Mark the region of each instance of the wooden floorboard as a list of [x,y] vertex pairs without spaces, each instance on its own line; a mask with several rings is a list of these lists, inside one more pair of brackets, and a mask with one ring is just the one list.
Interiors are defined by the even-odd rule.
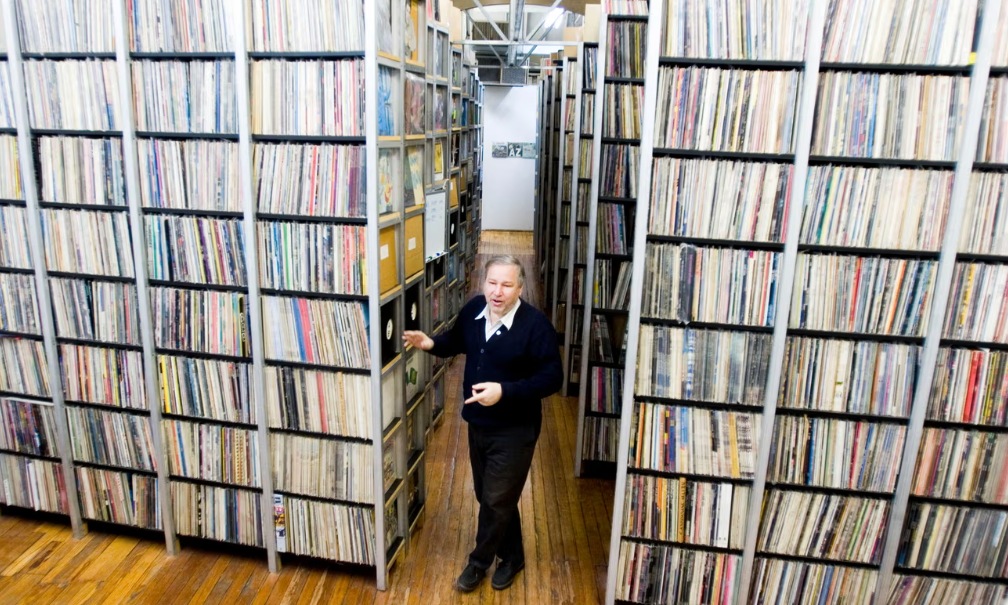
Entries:
[[[465,424],[460,417],[462,364],[457,360],[448,371],[444,420],[430,435],[426,453],[427,499],[423,524],[410,539],[407,557],[392,570],[387,591],[376,591],[373,573],[355,568],[285,558],[280,574],[270,574],[262,557],[254,551],[209,550],[185,545],[177,557],[168,557],[162,541],[93,531],[75,541],[68,525],[10,515],[0,516],[0,605],[60,603],[232,605],[252,603],[293,605],[360,604],[433,605],[453,603],[480,604],[600,603],[604,595],[613,502],[613,481],[573,477],[577,420],[577,398],[552,397],[544,403],[544,423],[530,475],[520,503],[527,567],[507,591],[493,591],[488,580],[475,592],[464,596],[454,589],[454,581],[464,566],[475,537],[478,509],[473,492]],[[477,263],[481,264],[489,254],[513,254],[523,261],[529,274],[523,298],[538,307],[541,300],[541,283],[534,264],[531,234],[519,232],[484,232]],[[479,265],[472,277],[477,291],[483,271]]]

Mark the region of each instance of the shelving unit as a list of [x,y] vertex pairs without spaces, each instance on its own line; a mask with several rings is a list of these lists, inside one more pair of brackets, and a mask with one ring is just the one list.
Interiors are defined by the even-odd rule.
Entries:
[[560,143],[559,128],[562,105],[559,100],[562,83],[562,60],[559,53],[555,53],[548,59],[542,59],[540,81],[540,104],[538,141],[536,204],[535,224],[537,260],[543,280],[542,288],[543,308],[552,317],[555,297],[554,282],[554,271],[558,263],[557,256],[562,245],[558,238],[559,209],[560,205],[558,183]]
[[[1003,504],[974,502],[976,495],[922,492],[930,451],[927,428],[959,432],[962,418],[926,417],[942,409],[931,382],[940,348],[962,347],[964,335],[942,330],[969,186],[997,14],[985,8],[975,64],[963,68],[930,58],[896,64],[832,58],[838,43],[853,32],[825,1],[780,3],[795,19],[778,21],[782,31],[765,31],[762,42],[736,48],[704,37],[713,9],[686,23],[693,7],[689,2],[667,17],[665,3],[649,4],[649,32],[662,32],[661,39],[648,39],[634,259],[625,372],[637,380],[624,385],[607,603],[666,598],[639,562],[649,556],[652,568],[686,569],[700,558],[713,575],[662,577],[662,585],[684,590],[701,582],[730,602],[818,602],[833,590],[859,602],[889,598],[890,603],[923,603],[928,590],[945,596],[929,602],[996,602],[1008,581],[964,569],[904,564],[924,507],[974,506],[996,516]],[[874,147],[860,146],[856,122],[835,114],[874,111],[876,100],[865,94],[838,95],[856,79],[880,86],[931,86],[934,78],[957,78],[970,77],[970,97],[931,96],[933,115],[919,117],[893,105],[906,133],[933,144],[894,147],[894,139],[876,131]],[[731,138],[736,131],[715,129],[724,114],[694,122],[691,93],[713,94],[696,107],[712,107],[725,83],[750,93],[715,105],[733,121],[737,104],[750,102],[747,127],[762,137]],[[649,513],[667,518],[673,532],[656,536],[660,524],[636,526],[634,509],[661,495],[664,486],[704,512],[676,533],[676,505],[660,504]],[[733,202],[738,187],[748,187],[746,213],[730,206],[719,216],[717,203]],[[860,303],[844,285],[867,281],[876,299]],[[949,111],[947,141],[925,126],[941,121],[937,106]],[[949,532],[928,532],[947,541],[970,539],[949,525]],[[672,98],[679,99],[676,123],[663,118]],[[759,106],[769,89],[788,102]],[[882,273],[902,279],[874,287]],[[956,94],[956,80],[946,80],[942,90]],[[988,260],[984,247],[965,250]],[[829,535],[814,532],[820,524],[834,528]],[[889,27],[862,18],[865,27]],[[970,14],[950,18],[973,24]]]
[[[572,174],[578,177],[572,183],[572,206],[568,232],[574,234],[574,241],[588,243],[591,187],[592,183],[592,164],[594,140],[595,80],[597,73],[598,42],[585,42],[578,45],[576,106],[577,114],[574,120],[575,132],[574,148],[577,153],[573,160]],[[569,396],[578,396],[583,378],[582,369],[583,342],[582,336],[587,288],[585,276],[587,272],[587,251],[572,245],[568,259],[568,265],[571,269],[566,300],[570,302],[566,320],[564,343],[565,386],[562,391]]]
[[[28,204],[28,224],[33,246],[39,309],[46,338],[46,354],[50,385],[63,385],[53,397],[66,500],[62,508],[69,513],[75,537],[84,535],[87,520],[163,531],[169,554],[177,552],[173,519],[157,513],[167,509],[167,484],[159,430],[159,413],[150,396],[153,382],[145,357],[152,346],[143,245],[135,234],[143,233],[135,198],[127,194],[132,145],[132,113],[123,109],[123,100],[129,98],[130,74],[125,68],[126,40],[120,6],[113,15],[84,14],[76,24],[50,22],[53,12],[35,22],[49,31],[27,31],[23,11],[46,10],[43,4],[4,3],[13,102],[18,108],[19,152],[22,185]],[[105,433],[125,440],[119,447],[94,438]],[[80,95],[78,81],[91,82],[88,92]],[[106,174],[105,182],[84,178],[88,174]],[[79,181],[66,171],[78,170]],[[91,254],[80,253],[92,242]],[[73,105],[77,111],[58,111]]]
[[580,130],[582,64],[583,58],[583,44],[578,44],[564,49],[561,85],[561,140],[557,186],[560,200],[560,212],[557,226],[558,256],[555,268],[554,284],[557,291],[553,317],[560,341],[564,343],[564,385],[561,389],[562,393],[568,394],[571,369],[568,363],[569,338],[574,312],[572,298],[574,289],[575,263],[586,260],[587,250],[580,251],[577,244],[588,242],[586,238],[577,238],[577,215],[578,209],[575,184],[580,162],[579,144]]
[[[56,351],[54,321],[51,313],[48,278],[37,201],[34,195],[34,181],[24,179],[32,149],[23,94],[23,75],[13,2],[3,5],[4,51],[0,68],[4,70],[8,87],[2,91],[5,107],[13,108],[14,113],[0,116],[3,168],[11,178],[4,179],[0,217],[5,233],[0,242],[0,278],[3,282],[0,304],[5,310],[0,332],[0,352],[4,365],[0,392],[0,433],[4,434],[0,458],[0,504],[9,507],[39,510],[68,516],[75,536],[82,536],[86,530],[81,514],[69,445],[69,433],[66,420],[59,367],[51,367],[49,361]],[[25,437],[22,441],[7,438],[19,433]]]
[[[6,443],[0,473],[27,473],[27,463],[61,496],[29,500],[0,492],[0,501],[9,506],[31,505],[67,515],[78,537],[86,531],[85,518],[162,530],[170,553],[176,554],[180,534],[261,549],[274,572],[283,553],[373,566],[380,590],[422,516],[425,497],[424,436],[430,424],[430,401],[444,401],[444,382],[435,388],[424,357],[400,344],[403,327],[418,327],[431,303],[423,260],[424,195],[433,187],[433,166],[424,163],[425,147],[440,139],[445,161],[449,152],[449,108],[445,105],[443,131],[427,130],[426,94],[449,90],[447,27],[434,23],[435,6],[420,2],[362,6],[358,15],[317,11],[307,20],[301,4],[269,7],[291,15],[266,23],[260,1],[203,3],[202,19],[182,24],[157,17],[153,3],[116,0],[102,22],[77,26],[107,37],[87,48],[19,48],[18,15],[29,4],[3,1],[14,118],[0,115],[10,147],[0,147],[0,164],[17,171],[23,190],[0,191],[3,223],[30,236],[18,250],[0,247],[0,279],[19,280],[19,299],[2,302],[36,314],[0,327],[0,344],[18,343],[35,367],[36,385],[5,380],[0,408],[34,411],[44,447]],[[110,87],[95,120],[64,111],[63,121],[29,117],[30,104],[88,108],[88,98],[70,100],[69,79],[43,89],[23,80],[35,70],[101,69]],[[111,422],[110,434],[136,433],[134,452],[85,448],[89,424]],[[123,378],[117,388],[70,380],[98,356]],[[113,264],[56,255],[85,241],[106,242]],[[329,460],[345,460],[349,473],[297,474],[313,448]],[[302,83],[318,76],[317,97],[272,84],[294,70]],[[95,292],[94,319],[61,317],[86,292]],[[188,298],[207,309],[182,323],[171,317]],[[436,34],[442,42],[442,74],[426,70]],[[309,124],[289,119],[284,102],[322,118]],[[300,165],[311,161],[322,188],[305,188]],[[52,218],[65,215],[89,219],[55,230]],[[339,541],[322,543],[322,533],[337,525],[344,532]],[[405,159],[413,149],[420,153],[416,179]],[[290,23],[308,24],[306,32],[279,31]],[[81,226],[105,226],[87,241]],[[323,70],[333,91],[322,99]],[[208,455],[228,465],[198,465]],[[87,505],[108,496],[113,508]],[[85,179],[91,173],[106,174],[106,182]],[[183,29],[197,26],[219,37]]]
[[[472,59],[461,47],[447,45],[447,29],[436,27],[444,30],[445,77],[434,75],[435,92],[443,90],[445,105],[436,104],[429,138],[444,145],[444,175],[432,170],[430,191],[444,191],[446,198],[445,224],[439,227],[444,230],[445,254],[433,259],[428,258],[426,266],[426,302],[429,313],[424,314],[423,330],[432,335],[441,334],[452,325],[465,302],[471,286],[470,282],[479,236],[479,185],[475,178],[480,168],[477,143],[481,144],[481,114],[478,123],[474,111],[481,106],[482,88],[470,63]],[[453,360],[430,357],[430,371],[424,395],[426,427],[423,431],[427,436],[440,425],[445,407],[447,371]],[[442,132],[435,127],[441,118],[448,127]]]
[[562,182],[564,170],[564,137],[563,133],[565,100],[565,58],[562,50],[551,56],[552,71],[549,81],[549,123],[547,127],[547,144],[549,149],[546,187],[549,195],[549,212],[547,236],[550,246],[546,261],[543,286],[544,306],[559,332],[560,325],[557,321],[557,307],[561,287],[558,283],[560,260],[566,258],[570,240],[560,238],[563,201]]
[[[1005,496],[993,488],[1008,472],[996,452],[1008,422],[999,411],[1008,405],[1003,396],[989,390],[1000,378],[998,371],[985,371],[1004,352],[1004,336],[991,329],[990,319],[1004,312],[996,302],[1005,298],[1004,287],[987,279],[1001,270],[1008,257],[997,240],[1005,238],[1006,228],[984,210],[1003,199],[1008,159],[993,115],[1004,111],[1005,69],[1003,31],[1007,14],[1005,1],[984,4],[976,62],[961,73],[969,76],[970,90],[949,205],[949,216],[939,256],[935,298],[921,356],[922,371],[915,391],[906,451],[901,462],[901,473],[878,591],[888,589],[889,603],[921,603],[928,590],[973,603],[995,603],[1008,597],[1008,573],[987,546],[1004,544],[1004,533],[974,533],[1005,515]],[[944,532],[924,532],[928,520],[958,520]],[[957,561],[940,555],[947,548],[965,549],[969,555]],[[950,448],[971,452],[968,459],[958,460]],[[965,378],[973,387],[959,386]],[[920,554],[913,544],[923,543]]]
[[[579,328],[581,341],[578,427],[575,476],[613,477],[616,473],[617,443],[620,427],[622,385],[629,302],[629,275],[633,265],[633,224],[639,201],[636,173],[641,150],[641,138],[647,129],[642,106],[644,51],[642,36],[653,30],[645,16],[615,13],[609,3],[604,3],[601,14],[595,76],[590,175],[598,175],[591,181],[590,204],[587,217],[587,253],[584,276],[585,292],[582,322]],[[637,108],[622,105],[625,100],[637,103]]]

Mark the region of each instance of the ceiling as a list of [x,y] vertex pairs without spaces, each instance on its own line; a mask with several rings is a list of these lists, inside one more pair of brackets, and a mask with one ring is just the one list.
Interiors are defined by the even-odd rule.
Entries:
[[[598,4],[598,1],[574,0],[561,0],[559,7],[578,14],[584,14],[586,4]],[[462,11],[477,8],[477,4],[472,0],[452,0],[453,5]],[[508,5],[511,3],[507,0],[479,0],[483,6],[489,6]],[[525,4],[535,6],[541,6],[548,7],[553,4],[552,0],[525,0]]]

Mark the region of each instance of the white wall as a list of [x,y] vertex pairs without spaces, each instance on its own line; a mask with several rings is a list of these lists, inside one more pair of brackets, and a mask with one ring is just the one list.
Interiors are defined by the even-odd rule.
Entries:
[[534,226],[534,205],[536,160],[515,158],[492,158],[492,143],[527,142],[536,142],[539,86],[504,87],[500,86],[486,86],[484,94],[484,150],[482,226],[483,230],[515,230],[532,231]]

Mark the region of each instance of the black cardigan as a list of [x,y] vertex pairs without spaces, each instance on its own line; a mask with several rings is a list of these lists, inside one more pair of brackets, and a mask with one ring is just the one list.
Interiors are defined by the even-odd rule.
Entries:
[[516,313],[510,330],[503,327],[487,341],[485,335],[485,319],[475,320],[486,305],[486,297],[479,295],[470,300],[462,309],[452,327],[445,333],[433,338],[434,346],[429,352],[442,358],[465,353],[466,359],[463,386],[463,401],[472,396],[472,385],[484,382],[499,382],[502,388],[501,400],[492,406],[484,406],[476,402],[462,405],[462,417],[469,423],[485,426],[503,426],[541,423],[541,400],[559,390],[563,382],[562,366],[556,331],[544,314],[523,300]]

